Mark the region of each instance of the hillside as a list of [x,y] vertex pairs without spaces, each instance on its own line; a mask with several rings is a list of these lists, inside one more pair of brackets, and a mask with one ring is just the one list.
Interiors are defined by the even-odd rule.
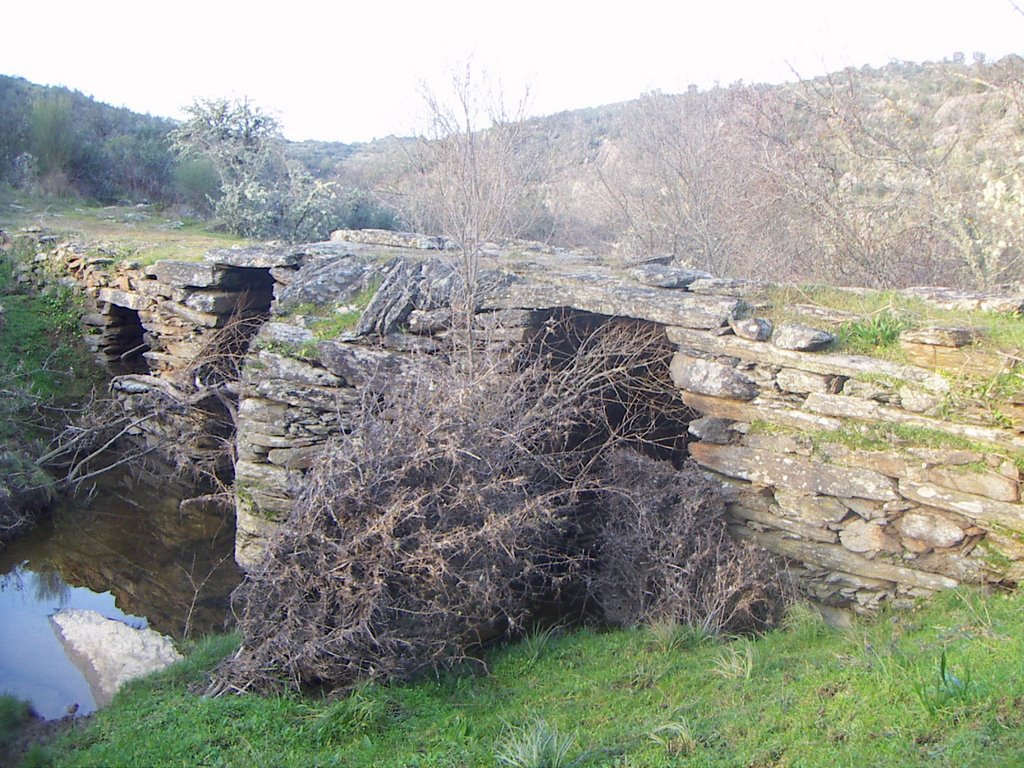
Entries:
[[[528,121],[520,150],[537,154],[543,206],[524,208],[510,233],[567,246],[613,249],[638,258],[664,254],[719,275],[889,287],[927,283],[984,288],[1021,279],[1024,268],[1024,196],[1019,174],[1024,145],[1021,107],[1024,60],[1013,55],[996,62],[954,60],[921,64],[896,62],[880,68],[849,69],[824,78],[774,86],[741,84],[681,94],[652,93],[627,103],[563,113]],[[401,161],[408,148],[378,144],[363,146],[342,163],[339,176],[369,186],[418,230],[438,230],[438,223],[412,205],[430,179],[424,169]]]
[[[772,86],[738,84],[680,94],[651,93],[629,102],[530,118],[517,127],[503,162],[531,169],[519,182],[529,188],[496,235],[644,257],[665,255],[717,275],[886,287],[926,284],[990,288],[1024,279],[1024,184],[1020,173],[1024,147],[1024,60],[1014,55],[994,62],[950,60],[920,64],[896,61],[884,67],[850,69],[812,80]],[[3,76],[0,89],[0,181],[59,195],[72,192],[108,203],[143,200],[181,205],[208,216],[223,190],[208,162],[175,159],[166,144],[173,122],[103,105],[78,93]],[[391,227],[447,233],[435,200],[443,189],[456,187],[438,167],[435,142],[391,137],[363,144],[308,141],[282,144],[288,162],[297,162],[315,181],[335,185],[330,228]]]

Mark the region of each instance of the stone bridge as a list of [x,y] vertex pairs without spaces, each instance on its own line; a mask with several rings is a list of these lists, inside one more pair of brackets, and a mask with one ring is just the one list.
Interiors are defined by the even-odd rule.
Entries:
[[[628,317],[661,328],[676,350],[669,369],[682,401],[694,412],[681,448],[723,484],[736,536],[752,539],[786,559],[809,594],[824,602],[870,612],[884,600],[900,603],[963,583],[1017,583],[1024,563],[1024,519],[1018,466],[1024,466],[1024,400],[1015,351],[986,336],[986,326],[1019,324],[1024,298],[921,289],[889,294],[829,289],[828,296],[922,309],[921,317],[876,351],[852,355],[835,342],[837,328],[881,328],[879,311],[852,313],[822,299],[822,291],[715,278],[658,259],[633,264],[533,246],[489,251],[484,258],[475,324],[489,344],[521,343],[557,313],[571,312],[597,321]],[[166,376],[187,367],[204,343],[238,311],[270,314],[250,348],[238,392],[236,444],[237,560],[245,567],[257,562],[269,534],[288,517],[304,476],[325,441],[348,431],[350,413],[367,387],[381,387],[443,347],[451,330],[451,303],[456,284],[443,240],[374,231],[340,232],[324,244],[213,251],[200,263],[164,261],[144,270],[56,251],[38,261],[37,268],[73,274],[94,300],[86,319],[95,350],[117,372],[131,370]]]

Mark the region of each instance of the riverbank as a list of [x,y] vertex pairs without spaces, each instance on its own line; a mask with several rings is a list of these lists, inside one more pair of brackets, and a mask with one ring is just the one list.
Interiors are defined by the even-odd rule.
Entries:
[[718,641],[691,630],[666,627],[600,632],[586,629],[542,634],[487,653],[483,668],[408,685],[366,686],[336,701],[285,697],[226,696],[210,700],[199,695],[213,666],[237,647],[235,636],[214,636],[193,647],[185,663],[129,686],[87,726],[64,734],[43,750],[48,764],[65,766],[184,765],[490,766],[495,765],[668,766],[1010,766],[1021,765],[1024,751],[1024,595],[951,591],[912,611],[895,612],[839,630],[828,626],[813,611],[797,608],[784,628],[756,638]]

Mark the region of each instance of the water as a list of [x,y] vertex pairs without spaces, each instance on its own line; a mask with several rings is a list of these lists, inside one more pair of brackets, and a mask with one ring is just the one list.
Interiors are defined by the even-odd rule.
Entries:
[[71,705],[78,704],[78,714],[87,714],[97,706],[85,677],[69,659],[49,617],[62,608],[86,608],[137,627],[149,627],[179,639],[223,629],[230,591],[241,581],[233,558],[233,519],[222,510],[205,508],[179,513],[178,499],[152,489],[121,486],[102,490],[87,509],[65,504],[32,533],[0,550],[0,691],[30,701],[39,714],[50,719],[63,716]]

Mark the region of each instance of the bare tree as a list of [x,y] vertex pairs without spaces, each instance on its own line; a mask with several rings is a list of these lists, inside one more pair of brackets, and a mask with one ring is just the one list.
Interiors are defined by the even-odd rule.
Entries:
[[452,76],[449,90],[443,94],[423,87],[423,95],[430,120],[425,137],[408,155],[414,172],[406,181],[410,186],[402,191],[400,204],[408,221],[418,230],[442,235],[454,244],[458,257],[458,269],[464,291],[465,326],[471,328],[483,248],[490,242],[520,238],[536,222],[543,209],[542,188],[552,175],[553,163],[535,132],[535,126],[526,120],[529,92],[510,105],[502,89],[476,73],[469,61]]

